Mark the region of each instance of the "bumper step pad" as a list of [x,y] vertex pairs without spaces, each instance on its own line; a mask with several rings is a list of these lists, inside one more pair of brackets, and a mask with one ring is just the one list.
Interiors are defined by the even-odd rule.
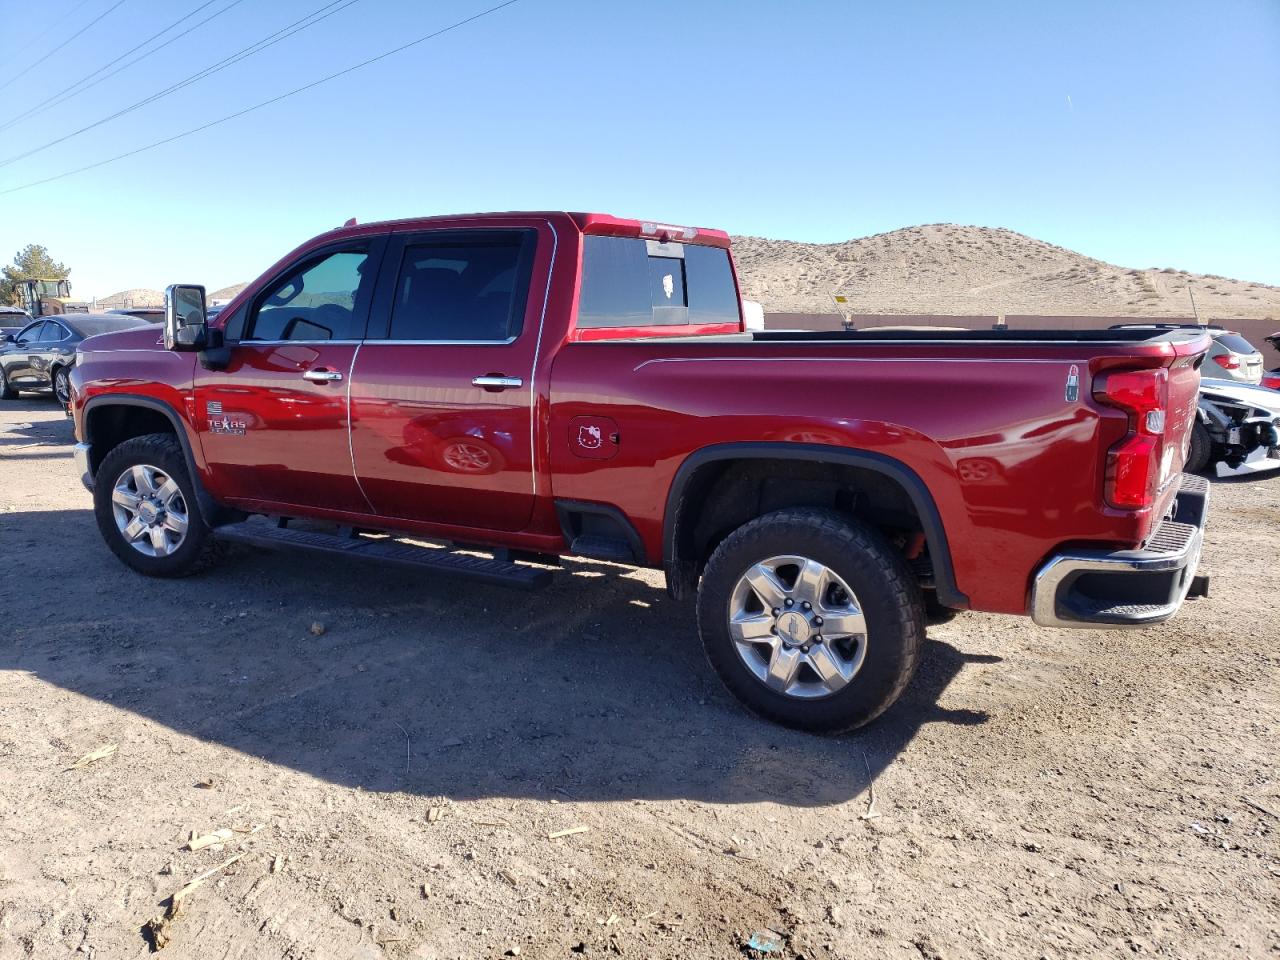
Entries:
[[1161,522],[1142,549],[1119,551],[1075,551],[1054,556],[1038,571],[1032,586],[1032,616],[1042,626],[1113,628],[1139,627],[1165,621],[1175,614],[1192,588],[1201,551],[1210,485],[1203,477],[1184,475],[1170,515]]

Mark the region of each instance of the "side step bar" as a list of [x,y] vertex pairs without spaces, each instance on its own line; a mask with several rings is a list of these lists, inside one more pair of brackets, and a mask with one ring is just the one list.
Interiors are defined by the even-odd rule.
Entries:
[[529,590],[544,586],[551,580],[551,572],[502,560],[469,556],[438,549],[420,547],[388,540],[375,540],[357,536],[344,536],[250,523],[239,523],[216,528],[213,533],[219,540],[261,548],[299,550],[377,561],[469,579],[494,585]]

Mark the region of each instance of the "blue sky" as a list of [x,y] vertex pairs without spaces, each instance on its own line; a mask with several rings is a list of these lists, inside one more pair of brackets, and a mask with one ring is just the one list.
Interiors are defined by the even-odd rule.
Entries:
[[[1133,2],[758,2],[754,0],[522,0],[507,9],[354,74],[192,137],[55,183],[0,196],[0,260],[28,242],[42,243],[69,266],[78,298],[186,280],[215,287],[252,278],[301,240],[345,221],[492,209],[586,209],[822,243],[935,221],[1004,226],[1129,267],[1168,266],[1280,284],[1280,1]],[[482,10],[497,0],[362,0],[314,27],[178,93],[0,170],[0,191],[91,163],[241,109]],[[200,30],[80,96],[0,132],[0,161],[69,132],[193,73],[322,6],[323,0],[245,0]],[[199,5],[202,0],[125,0],[85,33],[0,92],[0,125]],[[6,40],[0,84],[114,4],[117,0],[0,0]]]

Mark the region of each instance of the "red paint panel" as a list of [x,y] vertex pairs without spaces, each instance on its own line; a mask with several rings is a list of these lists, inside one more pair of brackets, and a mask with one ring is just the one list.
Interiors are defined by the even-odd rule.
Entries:
[[618,505],[636,524],[652,562],[660,561],[667,492],[680,463],[695,450],[716,443],[790,442],[868,451],[895,458],[926,483],[939,509],[950,545],[959,587],[979,610],[1024,613],[1029,577],[1045,556],[1066,540],[1134,544],[1145,535],[1151,516],[1100,508],[1103,451],[1126,431],[1125,417],[1095,404],[1084,380],[1075,402],[1066,400],[1071,365],[1085,372],[1108,360],[1089,356],[1096,351],[1133,363],[1133,347],[1015,344],[1004,348],[979,345],[656,343],[573,343],[559,351],[553,379],[552,435],[563,434],[577,416],[608,416],[627,440],[609,462],[587,462],[552,444],[556,496]]
[[[356,484],[348,446],[346,383],[356,348],[354,344],[296,343],[275,345],[246,343],[234,347],[227,369],[214,371],[196,367],[194,426],[207,460],[206,484],[214,496],[228,500],[253,499],[283,504],[355,511],[369,510]],[[303,378],[307,371],[331,370],[342,374],[343,380],[316,383]]]
[[[359,480],[376,513],[387,517],[508,531],[522,529],[529,521],[534,502],[530,375],[533,349],[519,342],[509,345],[387,344],[367,340],[360,350],[352,383],[353,426],[351,440]],[[521,387],[496,393],[471,385],[473,377],[499,373],[524,380]]]

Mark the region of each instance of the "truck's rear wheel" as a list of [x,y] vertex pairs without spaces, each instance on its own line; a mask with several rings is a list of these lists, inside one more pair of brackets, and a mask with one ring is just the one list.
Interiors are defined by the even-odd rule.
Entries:
[[94,496],[96,520],[105,542],[121,561],[142,574],[160,577],[180,577],[197,573],[211,565],[222,555],[222,545],[214,539],[202,515],[193,482],[189,474],[181,446],[172,434],[150,434],[125,441],[107,454],[97,472]]
[[874,719],[898,698],[916,668],[924,635],[921,593],[901,557],[876,531],[834,512],[795,507],[772,513],[745,524],[721,542],[708,562],[698,589],[698,625],[708,659],[730,691],[752,710],[776,722],[816,732],[833,733],[854,729]]

